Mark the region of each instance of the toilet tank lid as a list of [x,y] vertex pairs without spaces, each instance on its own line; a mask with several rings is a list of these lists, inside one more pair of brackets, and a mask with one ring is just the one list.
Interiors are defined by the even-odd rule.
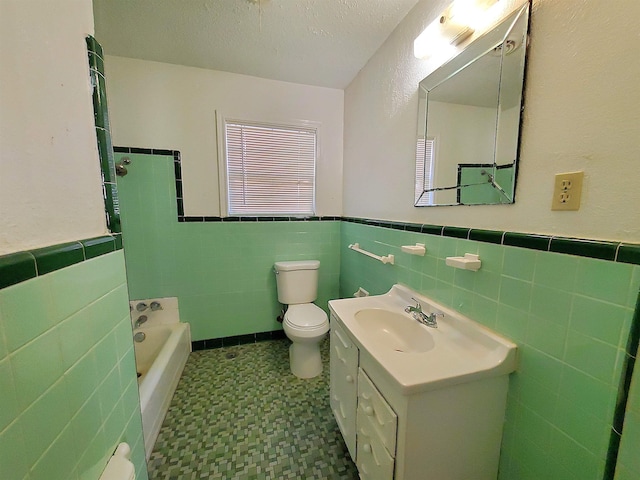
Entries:
[[285,271],[308,270],[314,270],[319,269],[320,261],[316,260],[305,260],[301,261],[283,261],[275,263],[275,271]]

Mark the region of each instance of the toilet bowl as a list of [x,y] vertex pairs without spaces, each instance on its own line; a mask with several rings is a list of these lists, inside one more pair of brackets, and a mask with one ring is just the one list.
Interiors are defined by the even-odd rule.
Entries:
[[283,327],[286,335],[292,342],[289,351],[291,372],[299,378],[312,378],[321,374],[323,369],[319,344],[329,330],[329,324],[326,313],[316,305],[310,303],[290,306],[285,315],[283,322]]
[[317,297],[318,273],[320,262],[316,260],[305,260],[301,261],[292,261],[276,262],[274,269],[277,281],[278,299],[281,303],[288,306],[283,321],[283,327],[286,335],[292,342],[290,349],[290,367],[293,374],[300,378],[310,378],[320,375],[322,371],[322,365],[319,344],[329,330],[329,324],[326,313],[320,308],[312,303]]

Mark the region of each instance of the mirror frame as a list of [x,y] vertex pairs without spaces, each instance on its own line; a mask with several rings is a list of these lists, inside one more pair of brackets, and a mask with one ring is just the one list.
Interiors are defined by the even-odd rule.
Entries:
[[[510,13],[488,31],[468,45],[464,50],[428,75],[419,84],[418,124],[416,142],[416,172],[415,207],[436,206],[514,204],[520,151],[524,105],[524,92],[529,42],[529,33],[531,5],[528,1]],[[501,50],[496,110],[496,120],[493,135],[493,163],[483,162],[471,165],[478,168],[485,167],[479,174],[487,177],[487,181],[466,185],[460,185],[460,168],[465,162],[458,165],[457,177],[458,184],[450,186],[433,186],[425,189],[425,165],[419,166],[419,143],[421,139],[427,139],[428,127],[428,112],[429,92],[469,66],[482,57],[489,54],[498,48]],[[525,23],[519,36],[523,36],[520,76],[515,82],[519,82],[519,105],[516,103],[514,107],[519,106],[519,110],[517,129],[514,133],[515,154],[510,192],[505,191],[496,180],[501,171],[512,164],[497,165],[498,143],[498,134],[504,121],[501,117],[501,110],[504,76],[505,49],[501,48],[513,31],[514,26],[523,18]],[[483,186],[490,183],[498,194],[501,201],[489,202],[465,203],[460,201],[462,186]],[[439,191],[456,189],[456,203],[433,203],[433,196]]]

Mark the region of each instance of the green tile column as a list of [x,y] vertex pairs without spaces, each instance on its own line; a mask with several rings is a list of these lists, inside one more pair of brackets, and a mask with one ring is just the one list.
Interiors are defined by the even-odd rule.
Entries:
[[86,39],[88,53],[94,112],[94,118],[97,142],[102,174],[103,194],[105,205],[107,224],[110,232],[121,233],[120,210],[116,180],[115,162],[111,138],[106,91],[106,82],[102,48],[95,38],[89,35]]

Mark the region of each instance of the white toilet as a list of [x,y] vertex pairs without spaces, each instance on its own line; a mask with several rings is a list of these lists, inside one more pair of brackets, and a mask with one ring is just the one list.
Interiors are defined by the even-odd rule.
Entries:
[[319,343],[329,330],[329,323],[326,313],[319,307],[312,303],[317,297],[318,273],[320,262],[316,260],[306,261],[284,261],[275,263],[275,271],[277,283],[278,299],[282,304],[289,305],[283,320],[284,332],[293,343],[290,347],[290,367],[293,374],[300,378],[312,378],[322,373],[322,366]]

